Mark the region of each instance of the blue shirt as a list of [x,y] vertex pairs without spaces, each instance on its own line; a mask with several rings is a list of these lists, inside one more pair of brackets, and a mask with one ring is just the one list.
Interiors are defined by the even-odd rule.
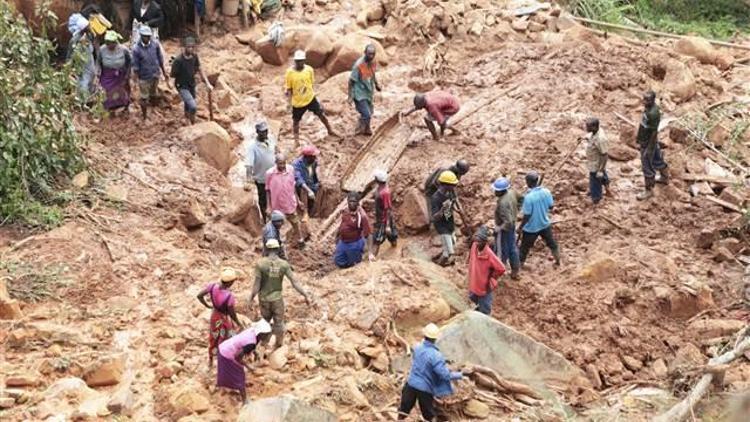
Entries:
[[308,167],[304,160],[304,157],[299,157],[293,161],[292,166],[294,168],[295,186],[299,188],[306,184],[313,192],[317,192],[319,190],[320,184],[317,173],[317,161],[316,161]]
[[451,381],[461,379],[463,375],[459,372],[451,372],[448,368],[444,358],[435,344],[426,340],[414,347],[412,364],[407,384],[417,390],[434,395],[436,397],[441,397],[449,395],[453,393]]
[[553,198],[549,190],[540,186],[538,186],[526,192],[522,207],[522,211],[525,216],[530,216],[529,221],[523,226],[523,231],[527,233],[537,233],[547,228],[551,224],[548,213],[549,209],[554,203]]
[[265,184],[266,172],[275,165],[275,139],[269,136],[265,143],[256,141],[249,146],[246,157],[247,161],[246,167],[251,168],[253,179],[256,183]]
[[156,79],[158,79],[163,63],[163,58],[159,42],[152,39],[147,47],[140,41],[138,42],[133,50],[133,70],[140,80],[146,81]]

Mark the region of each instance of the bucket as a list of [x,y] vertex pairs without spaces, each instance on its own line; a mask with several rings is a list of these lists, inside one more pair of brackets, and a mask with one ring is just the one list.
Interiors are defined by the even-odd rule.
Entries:
[[238,0],[222,0],[222,14],[228,16],[237,16],[238,12],[240,1]]

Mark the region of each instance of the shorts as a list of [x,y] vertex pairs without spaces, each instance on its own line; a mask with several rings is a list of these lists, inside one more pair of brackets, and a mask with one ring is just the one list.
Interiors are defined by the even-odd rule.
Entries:
[[398,234],[396,229],[394,225],[390,224],[390,230],[388,230],[388,224],[382,222],[374,224],[373,242],[379,245],[385,242],[386,238],[391,244],[396,243],[398,238]]
[[158,88],[157,90],[159,79],[157,78],[150,80],[139,80],[140,98],[142,100],[147,100],[158,97]]
[[285,308],[283,298],[278,300],[268,302],[264,301],[260,301],[260,311],[262,318],[271,323],[272,327],[272,332],[275,334],[280,334],[284,332],[285,327],[284,322]]
[[440,238],[442,245],[442,257],[448,257],[452,256],[455,252],[455,238],[453,234],[440,234]]
[[293,121],[298,122],[302,119],[303,115],[309,110],[316,115],[319,116],[323,115],[324,111],[322,107],[315,96],[310,103],[305,106],[301,107],[293,107],[292,112]]

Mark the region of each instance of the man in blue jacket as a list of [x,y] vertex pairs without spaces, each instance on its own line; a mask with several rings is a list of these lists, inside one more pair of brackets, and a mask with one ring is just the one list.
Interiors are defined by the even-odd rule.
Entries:
[[320,187],[320,180],[318,174],[318,167],[317,156],[320,152],[314,145],[310,144],[302,148],[301,155],[293,161],[292,166],[294,170],[296,192],[301,203],[305,204],[305,209],[309,217],[312,214],[317,193]]
[[413,353],[413,360],[409,376],[403,388],[399,410],[398,420],[406,419],[418,400],[423,419],[430,421],[436,420],[436,414],[434,406],[434,398],[447,396],[453,394],[451,382],[462,378],[462,372],[453,372],[448,369],[445,359],[435,343],[439,334],[439,328],[434,324],[429,324],[423,329],[424,341],[416,346]]
[[147,109],[149,105],[156,106],[158,99],[159,70],[166,81],[168,79],[161,48],[158,41],[151,39],[152,35],[152,31],[150,27],[146,26],[142,26],[139,30],[141,37],[133,50],[132,56],[133,60],[133,72],[137,76],[140,92],[140,100],[142,116],[144,120],[147,118]]

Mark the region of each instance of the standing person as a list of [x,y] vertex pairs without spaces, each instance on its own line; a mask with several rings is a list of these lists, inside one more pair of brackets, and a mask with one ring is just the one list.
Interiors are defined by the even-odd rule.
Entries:
[[329,122],[322,107],[318,101],[313,90],[314,78],[314,72],[312,67],[306,64],[306,55],[304,50],[297,50],[294,54],[294,66],[287,69],[285,76],[285,92],[289,100],[292,107],[293,130],[295,145],[295,149],[299,144],[299,125],[302,118],[308,110],[312,112],[321,120],[327,131],[328,135],[335,135],[332,130]]
[[453,165],[445,167],[440,167],[433,171],[425,181],[423,189],[425,194],[428,199],[428,210],[429,208],[429,198],[438,190],[439,184],[438,179],[441,174],[446,171],[450,171],[455,174],[459,181],[463,176],[469,172],[470,166],[467,161],[463,159],[458,159]]
[[434,399],[451,395],[453,391],[451,381],[460,380],[464,375],[460,372],[453,372],[449,370],[445,359],[435,343],[439,335],[439,328],[434,324],[430,323],[423,330],[424,340],[414,348],[411,368],[407,381],[402,389],[401,400],[398,411],[398,420],[406,419],[418,400],[422,418],[427,421],[435,421],[436,415]]
[[294,170],[291,166],[287,165],[286,156],[282,153],[277,153],[275,159],[276,166],[273,167],[266,172],[265,185],[269,201],[267,211],[268,214],[275,210],[282,212],[290,223],[292,227],[292,234],[297,236],[299,249],[304,248],[305,244],[304,234],[301,229],[300,225],[300,221],[297,211],[299,205],[295,191],[295,181]]
[[285,307],[282,294],[282,290],[284,277],[288,278],[295,290],[303,296],[307,305],[312,304],[309,296],[295,280],[290,264],[279,256],[280,245],[276,239],[270,239],[265,245],[268,251],[268,256],[260,259],[255,267],[255,283],[250,296],[250,304],[251,308],[255,295],[259,297],[260,312],[263,318],[268,321],[273,321],[272,331],[276,338],[275,346],[276,350],[283,345],[285,329],[284,320]]
[[318,169],[318,162],[317,157],[320,151],[313,145],[307,145],[302,148],[301,155],[293,161],[292,166],[294,168],[295,176],[296,191],[299,201],[305,204],[305,211],[309,217],[314,211],[315,200],[321,184]]
[[549,190],[539,185],[539,176],[537,172],[532,171],[526,174],[526,182],[529,189],[524,197],[522,208],[523,218],[518,230],[522,234],[520,252],[520,261],[522,266],[527,257],[537,238],[541,236],[553,255],[555,262],[555,266],[560,266],[560,257],[559,248],[553,236],[552,227],[548,212],[552,210],[554,203],[553,198]]
[[114,112],[118,109],[123,108],[128,109],[130,102],[130,89],[129,78],[132,59],[130,53],[126,47],[120,44],[121,35],[112,30],[106,32],[104,37],[105,45],[100,48],[98,56],[98,62],[100,70],[100,83],[106,94],[106,98],[103,104],[104,108],[110,112]]
[[197,111],[196,94],[195,88],[196,88],[195,74],[198,73],[201,80],[205,82],[206,86],[209,91],[214,90],[208,79],[204,74],[200,65],[200,61],[195,51],[195,40],[191,37],[187,37],[183,43],[183,52],[173,61],[171,71],[171,76],[174,80],[175,86],[183,102],[185,116],[191,124],[195,124],[195,116]]
[[133,71],[137,76],[139,81],[140,97],[140,102],[143,120],[147,119],[147,111],[148,105],[156,106],[159,94],[158,91],[159,69],[166,81],[168,79],[161,48],[157,40],[151,40],[152,32],[150,27],[146,26],[142,26],[140,30],[141,39],[136,45],[133,51]]
[[246,157],[246,179],[255,183],[258,199],[258,203],[264,223],[267,221],[267,199],[265,183],[266,183],[266,173],[275,165],[275,157],[276,139],[269,135],[269,129],[266,121],[261,121],[255,124],[256,140],[249,146]]
[[376,69],[377,65],[375,61],[376,49],[374,44],[368,44],[364,51],[364,55],[357,60],[353,65],[349,81],[348,98],[349,102],[354,103],[356,110],[360,115],[358,125],[355,131],[355,136],[363,134],[369,136],[372,134],[371,125],[371,119],[374,112],[373,99],[374,101],[374,90],[381,91],[381,88],[376,79]]
[[492,186],[497,198],[497,202],[494,214],[495,225],[497,233],[496,242],[496,250],[500,253],[502,262],[506,265],[510,264],[511,270],[511,279],[515,280],[519,279],[520,262],[518,248],[517,248],[515,228],[519,206],[523,202],[523,198],[514,190],[510,188],[510,183],[508,179],[501,177],[496,180]]
[[285,217],[281,211],[275,210],[271,213],[270,221],[264,226],[262,234],[263,250],[262,255],[268,257],[269,251],[266,245],[269,240],[274,239],[278,241],[279,245],[279,249],[278,253],[281,258],[286,260],[287,259],[281,234],[281,229],[284,223]]
[[490,247],[488,241],[489,234],[486,226],[481,226],[478,230],[474,237],[469,256],[469,269],[468,273],[469,285],[469,298],[473,303],[477,305],[476,310],[487,315],[491,315],[492,293],[498,286],[497,277],[502,276],[505,272],[505,267]]
[[140,36],[140,29],[143,27],[148,27],[152,30],[153,38],[158,41],[159,39],[159,28],[164,24],[164,15],[161,6],[154,0],[134,0],[132,3],[131,13],[132,35],[132,41],[137,44]]
[[[444,136],[445,130],[450,127],[449,119],[460,110],[460,104],[458,98],[452,94],[444,91],[433,91],[423,94],[416,94],[413,100],[414,107],[403,115],[407,116],[418,110],[425,109],[427,113],[424,120],[434,140],[437,140]],[[439,136],[435,126],[436,122],[440,128]]]
[[[224,268],[221,272],[220,283],[210,283],[196,296],[200,303],[212,310],[209,328],[209,368],[213,368],[213,356],[217,353],[218,347],[223,341],[235,334],[236,330],[235,326],[242,328],[243,324],[239,321],[235,311],[236,299],[230,290],[235,281],[239,278],[237,271],[232,268]],[[205,299],[205,295],[210,295],[210,306]]]
[[398,235],[394,220],[391,194],[390,189],[387,183],[388,175],[384,170],[376,170],[372,176],[377,184],[377,188],[375,192],[375,218],[372,255],[377,257],[380,245],[385,242],[386,238],[390,242],[392,246],[396,246]]
[[83,55],[84,64],[81,73],[78,77],[78,90],[81,97],[88,101],[89,97],[95,92],[95,79],[97,72],[97,61],[95,57],[96,47],[96,37],[91,29],[90,22],[84,14],[78,13],[74,13],[69,18],[67,26],[71,36],[66,54],[66,60],[71,60],[76,53]]
[[[341,213],[341,220],[336,238],[336,246],[334,256],[334,262],[338,268],[349,268],[361,262],[363,256],[366,251],[372,251],[371,238],[371,227],[365,211],[359,206],[360,198],[358,192],[350,192],[347,196],[347,202],[348,208]],[[370,253],[369,258],[371,262],[374,258],[374,256]]]
[[259,342],[267,342],[271,332],[271,326],[265,319],[261,319],[246,329],[223,342],[219,347],[217,371],[217,387],[222,387],[239,391],[243,405],[248,403],[246,392],[246,381],[245,368],[251,369],[245,359],[248,355],[255,354]]
[[[658,133],[661,115],[660,109],[656,102],[656,95],[654,91],[647,91],[643,97],[644,111],[642,115],[642,119],[637,134],[637,140],[640,150],[641,161],[645,184],[645,190],[636,197],[639,200],[650,199],[653,195],[653,190],[655,183],[668,184],[668,169],[658,142]],[[660,178],[655,177],[658,170]]]
[[455,229],[454,212],[458,212],[462,217],[462,221],[468,221],[465,217],[459,205],[455,189],[459,182],[457,176],[452,171],[445,171],[440,174],[438,180],[439,186],[437,191],[432,195],[430,203],[430,212],[431,220],[436,230],[440,237],[442,245],[442,253],[437,261],[439,265],[446,266],[453,265],[454,261],[455,245],[455,238],[454,233]]
[[606,170],[606,166],[608,159],[608,141],[604,132],[600,128],[600,123],[598,118],[592,117],[586,120],[585,125],[587,133],[586,155],[587,157],[587,168],[589,175],[589,194],[594,205],[598,204],[602,198],[604,189],[609,193],[609,179]]

